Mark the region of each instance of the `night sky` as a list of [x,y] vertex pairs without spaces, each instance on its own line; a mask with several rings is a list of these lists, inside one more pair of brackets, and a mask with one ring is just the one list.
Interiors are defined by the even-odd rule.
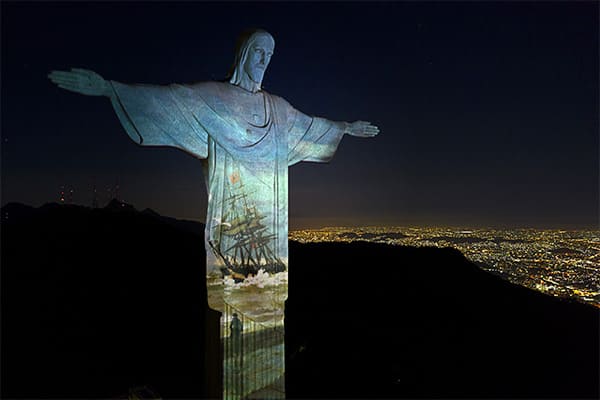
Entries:
[[262,86],[266,91],[280,96],[305,113],[335,120],[367,120],[380,127],[381,134],[372,140],[345,136],[331,164],[302,163],[290,169],[290,228],[342,225],[403,225],[507,227],[598,227],[599,78],[598,2],[582,2],[354,3],[187,3],[173,4],[151,3],[1,3],[2,162],[2,204],[17,201],[36,206],[58,200],[61,185],[74,189],[73,203],[91,206],[93,181],[100,192],[100,203],[106,203],[107,188],[119,181],[121,198],[141,210],[148,207],[164,215],[204,221],[207,197],[200,161],[175,149],[140,147],[128,139],[107,98],[82,96],[56,88],[46,77],[52,69],[66,70],[72,67],[92,69],[107,79],[128,83],[185,83],[223,79],[233,61],[236,36],[245,29],[261,26],[273,35],[277,45]]

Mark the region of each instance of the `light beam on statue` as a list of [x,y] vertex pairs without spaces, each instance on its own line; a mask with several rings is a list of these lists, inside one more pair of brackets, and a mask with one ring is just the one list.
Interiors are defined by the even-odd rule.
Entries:
[[270,34],[259,29],[241,35],[229,82],[205,82],[194,84],[174,84],[166,86],[127,84],[105,80],[95,72],[82,69],[50,72],[49,78],[60,87],[81,94],[109,97],[117,115],[131,139],[143,146],[169,146],[178,148],[201,160],[209,196],[205,233],[208,297],[209,307],[222,312],[221,335],[223,347],[223,398],[263,397],[284,398],[284,303],[287,297],[288,245],[288,167],[302,161],[327,162],[332,158],[344,133],[364,138],[378,135],[379,129],[367,122],[337,122],[305,115],[282,98],[261,90],[263,77],[274,51],[275,42]]

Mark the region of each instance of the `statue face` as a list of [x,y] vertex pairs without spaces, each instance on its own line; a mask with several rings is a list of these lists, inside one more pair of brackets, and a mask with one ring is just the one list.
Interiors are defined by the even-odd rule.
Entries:
[[272,56],[274,48],[274,42],[268,35],[259,35],[253,42],[248,49],[248,51],[244,65],[244,71],[252,81],[260,85],[262,82],[264,74]]

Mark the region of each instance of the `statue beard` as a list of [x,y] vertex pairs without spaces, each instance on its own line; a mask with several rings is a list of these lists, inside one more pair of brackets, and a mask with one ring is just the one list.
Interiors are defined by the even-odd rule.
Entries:
[[247,75],[249,79],[260,87],[261,86],[265,71],[265,68],[261,68],[255,67],[246,72]]

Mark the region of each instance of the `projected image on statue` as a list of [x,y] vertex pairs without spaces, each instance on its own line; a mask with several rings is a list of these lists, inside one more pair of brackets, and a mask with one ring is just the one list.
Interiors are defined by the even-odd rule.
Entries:
[[81,94],[109,97],[122,125],[133,141],[144,146],[166,146],[178,148],[201,160],[209,198],[206,218],[205,241],[207,269],[208,305],[222,313],[221,334],[223,349],[223,397],[228,398],[246,397],[254,393],[260,397],[284,398],[284,303],[287,297],[288,269],[288,167],[302,161],[327,162],[332,158],[344,134],[360,137],[372,137],[378,134],[378,128],[368,122],[338,122],[303,114],[282,98],[268,93],[260,88],[275,47],[274,38],[264,30],[253,30],[240,35],[235,61],[226,81],[162,86],[119,83],[105,80],[98,74],[90,70],[53,71],[48,77],[60,87]]

